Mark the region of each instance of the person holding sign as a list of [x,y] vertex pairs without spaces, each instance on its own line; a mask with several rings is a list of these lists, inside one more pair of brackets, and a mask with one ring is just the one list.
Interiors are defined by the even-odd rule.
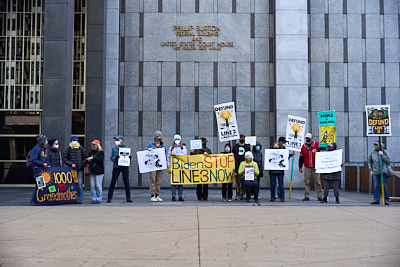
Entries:
[[59,141],[56,139],[50,139],[48,142],[48,147],[49,145],[47,152],[48,152],[48,156],[50,161],[50,165],[53,167],[62,167],[62,157],[61,152],[59,149]]
[[252,150],[253,158],[253,159],[258,165],[260,172],[256,180],[257,180],[258,185],[257,188],[257,195],[259,195],[260,179],[262,176],[263,178],[263,158],[262,147],[261,142],[257,141],[255,147],[254,145]]
[[[374,189],[374,201],[370,204],[379,204],[380,198],[381,170],[383,174],[383,179],[384,195],[385,205],[389,205],[388,179],[386,171],[387,166],[390,164],[390,159],[387,150],[383,149],[384,144],[379,144],[379,140],[374,140],[374,150],[370,154],[368,158],[368,167],[370,171],[370,175],[371,175],[373,179]],[[382,158],[382,171],[380,165],[380,155]]]
[[104,176],[104,152],[102,149],[101,144],[99,140],[93,140],[91,143],[91,150],[88,154],[87,160],[89,164],[89,169],[90,173],[89,174],[91,193],[92,204],[100,204],[102,200],[102,184]]
[[234,155],[235,161],[235,173],[237,188],[236,201],[238,198],[240,194],[240,200],[243,200],[243,196],[245,189],[244,190],[244,185],[243,178],[238,175],[238,170],[241,163],[241,162],[245,161],[245,152],[250,151],[251,149],[249,144],[245,144],[245,137],[247,137],[243,134],[240,134],[240,136],[239,143],[234,145],[232,151]]
[[[222,183],[222,201],[225,202],[228,196],[228,201],[230,202],[232,201],[233,191],[233,186],[232,188],[233,183]],[[222,154],[227,154],[232,153],[231,151],[231,147],[230,143],[226,143],[228,144],[225,144],[224,151],[223,150]]]
[[[167,156],[167,162],[168,172],[170,172],[171,155],[172,156],[183,156],[187,155],[187,149],[185,145],[181,142],[181,137],[178,133],[174,136],[174,140],[172,146],[168,149]],[[183,185],[172,185],[171,189],[172,197],[172,201],[176,201],[176,190],[178,189],[179,202],[180,201],[184,201],[183,196]]]
[[[197,184],[196,194],[199,201],[208,201],[208,184]],[[204,137],[202,137],[202,149],[198,150],[192,150],[191,148],[190,153],[192,155],[203,154],[205,155],[212,154],[211,150],[206,146],[207,142],[207,139]]]
[[303,172],[302,168],[304,163],[305,169],[304,177],[305,187],[305,196],[303,201],[309,201],[310,193],[310,186],[311,180],[314,180],[318,201],[322,201],[322,188],[321,184],[320,175],[315,172],[315,154],[320,151],[319,145],[319,141],[312,141],[312,133],[307,133],[305,137],[305,142],[301,148],[299,160],[299,172]]
[[259,170],[258,165],[254,160],[253,162],[253,155],[251,151],[247,151],[244,156],[245,160],[245,161],[241,162],[238,170],[238,174],[244,178],[244,183],[246,190],[246,203],[249,203],[251,194],[254,194],[254,202],[259,205],[258,200],[258,193],[257,186],[258,188],[257,178],[259,174]]
[[[328,173],[324,173],[322,174],[322,178],[324,182],[324,196],[321,202],[322,203],[327,203],[327,200],[329,193],[330,184],[332,183],[332,186],[334,191],[334,195],[336,198],[336,203],[338,204],[340,203],[339,198],[339,183],[341,176],[341,171],[337,171],[339,172]],[[337,144],[334,142],[328,144],[328,151],[333,151],[337,149]]]
[[[275,201],[275,199],[276,181],[278,180],[278,196],[281,200],[281,202],[285,202],[284,182],[284,170],[269,170],[270,180],[270,186],[271,196],[270,201],[273,202]],[[282,149],[280,142],[275,142],[272,147],[272,149]]]
[[[158,171],[154,171],[150,172],[150,192],[151,196],[150,200],[154,202],[158,202],[156,201],[162,202],[163,200],[159,195],[160,191],[163,173],[163,170],[156,170]],[[156,131],[154,134],[154,140],[148,143],[145,149],[146,149],[150,151],[153,149],[162,148],[166,149],[162,141],[162,135],[163,135],[161,131]]]
[[119,153],[119,149],[122,148],[126,148],[127,146],[124,142],[124,137],[122,136],[116,136],[115,138],[114,136],[115,142],[115,146],[112,148],[110,160],[113,162],[113,168],[112,177],[109,188],[108,195],[107,203],[111,203],[112,198],[113,196],[113,192],[120,173],[122,173],[123,181],[124,182],[126,198],[127,202],[132,202],[131,197],[131,195],[129,185],[129,166],[120,166],[118,165]]

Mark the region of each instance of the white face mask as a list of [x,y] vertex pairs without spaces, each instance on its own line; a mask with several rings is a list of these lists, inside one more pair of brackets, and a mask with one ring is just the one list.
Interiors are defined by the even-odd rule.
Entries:
[[59,144],[54,144],[54,148],[57,149],[59,148]]
[[76,146],[77,144],[78,146],[78,141],[72,141],[72,145]]
[[181,141],[178,139],[176,141],[175,139],[175,144],[178,145],[179,145]]
[[116,146],[120,146],[120,141],[118,140],[116,140],[115,143]]

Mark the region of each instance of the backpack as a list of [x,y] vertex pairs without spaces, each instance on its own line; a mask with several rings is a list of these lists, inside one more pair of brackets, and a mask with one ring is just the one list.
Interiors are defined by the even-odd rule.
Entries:
[[28,153],[26,157],[26,167],[31,167],[32,165],[32,163],[30,159],[31,154],[32,150],[32,148]]

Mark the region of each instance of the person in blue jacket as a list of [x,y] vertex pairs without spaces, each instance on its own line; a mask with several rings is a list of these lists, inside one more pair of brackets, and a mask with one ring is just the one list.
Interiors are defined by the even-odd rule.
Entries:
[[[50,159],[49,159],[47,150],[48,142],[47,137],[44,135],[38,135],[36,136],[37,144],[32,150],[30,154],[30,159],[33,169],[34,176],[35,178],[39,175],[42,170],[48,167],[50,167]],[[36,186],[33,191],[32,196],[30,202],[31,205],[36,205],[35,201],[37,186]]]
[[111,182],[109,187],[107,204],[108,203],[112,203],[111,202],[113,196],[113,192],[120,173],[122,173],[125,188],[126,198],[127,202],[132,202],[131,197],[129,185],[129,166],[120,166],[118,165],[119,153],[119,148],[126,148],[127,146],[124,142],[124,137],[122,136],[117,136],[113,138],[115,139],[115,145],[112,149],[110,160],[113,162],[113,170]]

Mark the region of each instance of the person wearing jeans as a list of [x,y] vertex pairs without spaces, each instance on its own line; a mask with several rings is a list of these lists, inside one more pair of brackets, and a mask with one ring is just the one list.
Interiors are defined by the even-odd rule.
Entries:
[[384,144],[379,144],[379,140],[374,140],[374,150],[370,154],[368,158],[368,165],[370,172],[371,177],[372,175],[374,186],[374,201],[370,204],[379,204],[381,191],[381,176],[380,157],[382,157],[382,165],[387,165],[382,168],[383,175],[384,197],[385,201],[385,205],[389,205],[388,179],[385,167],[390,164],[390,159],[387,150],[383,149]]
[[[270,186],[271,196],[270,201],[273,202],[275,201],[276,181],[278,180],[278,186],[279,184],[278,192],[278,196],[281,200],[281,202],[285,202],[284,183],[284,171],[282,170],[269,170],[270,180]],[[272,149],[281,149],[280,143],[276,142],[272,145]]]
[[[183,156],[187,155],[187,149],[185,145],[181,142],[181,137],[179,134],[175,134],[172,146],[168,149],[167,156],[167,166],[170,173],[171,157],[172,156]],[[176,201],[176,190],[178,189],[179,202],[180,201],[184,201],[183,196],[183,185],[172,185],[171,188],[172,197],[172,201]]]
[[104,176],[104,151],[103,151],[99,140],[93,140],[91,143],[91,150],[88,154],[87,162],[89,163],[89,167],[90,175],[89,173],[91,193],[92,204],[100,204],[102,200],[102,184]]

